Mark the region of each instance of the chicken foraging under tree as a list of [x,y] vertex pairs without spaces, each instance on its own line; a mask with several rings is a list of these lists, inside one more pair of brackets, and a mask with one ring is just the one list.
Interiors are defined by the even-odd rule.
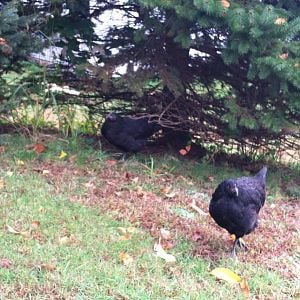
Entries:
[[128,117],[124,117],[120,116],[115,113],[109,113],[101,129],[102,134],[109,142],[117,147],[126,153],[135,153],[141,151],[145,146],[148,138],[163,127],[156,122],[150,122],[149,117],[144,117],[135,119]]
[[236,246],[245,247],[240,240],[243,236],[252,232],[257,227],[258,213],[263,206],[265,201],[265,191],[267,167],[263,167],[255,176],[232,179],[225,180],[219,184],[212,196],[209,207],[209,212],[211,216],[219,226],[226,229],[230,234],[234,234],[236,238],[231,252],[234,256],[236,253]]

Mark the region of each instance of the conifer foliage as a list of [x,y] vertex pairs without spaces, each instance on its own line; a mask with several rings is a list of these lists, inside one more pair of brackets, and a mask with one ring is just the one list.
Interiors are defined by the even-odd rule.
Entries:
[[[63,0],[50,1],[22,1],[22,11],[28,15],[33,12],[39,16],[47,19],[40,29],[52,44],[63,48],[61,59],[68,63],[68,70],[60,80],[66,80],[66,83],[87,92],[83,98],[75,98],[71,101],[86,105],[93,111],[100,111],[102,102],[127,103],[126,108],[138,112],[146,112],[156,115],[164,124],[192,132],[203,140],[212,141],[234,141],[256,145],[282,142],[293,147],[292,137],[299,137],[300,103],[300,3],[296,0],[138,0],[107,0],[103,1]],[[20,43],[24,44],[25,30],[15,30],[24,23],[22,18],[7,4],[0,10],[0,50],[1,68],[10,63],[13,54],[23,55],[29,47],[17,48]],[[14,26],[15,38],[8,39],[4,32],[10,31],[7,26]],[[4,20],[5,14],[13,16],[17,21],[6,24]],[[106,23],[109,30],[99,32],[100,23]],[[126,66],[126,73],[119,73],[119,66]]]

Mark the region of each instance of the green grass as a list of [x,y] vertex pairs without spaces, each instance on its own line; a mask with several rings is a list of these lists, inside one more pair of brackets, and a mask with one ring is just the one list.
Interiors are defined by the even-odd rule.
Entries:
[[[1,144],[5,146],[5,152],[0,155],[0,176],[5,182],[5,187],[0,190],[0,259],[9,259],[12,263],[9,268],[0,267],[0,299],[60,299],[216,299],[245,299],[238,286],[217,280],[209,273],[213,268],[222,266],[230,268],[248,280],[252,296],[261,299],[287,299],[291,297],[293,284],[275,272],[254,264],[246,263],[241,264],[225,256],[222,261],[213,261],[193,256],[191,242],[179,237],[175,247],[169,251],[177,258],[176,264],[168,264],[153,254],[153,246],[155,241],[147,232],[138,227],[130,240],[120,240],[119,226],[126,227],[133,226],[126,221],[117,221],[110,215],[102,213],[97,209],[68,201],[72,195],[79,195],[83,192],[81,182],[85,182],[86,178],[70,178],[70,182],[62,182],[59,192],[51,182],[44,176],[31,170],[30,165],[38,156],[31,151],[25,150],[24,146],[30,142],[19,136],[9,137],[2,137]],[[171,172],[185,176],[207,186],[207,174],[215,176],[217,181],[230,175],[234,176],[242,174],[233,169],[224,169],[203,163],[194,165],[167,157],[161,160],[139,157],[128,160],[126,167],[130,170],[140,172],[149,177],[149,181],[141,183],[144,189],[159,192],[150,180],[156,172]],[[95,168],[93,159],[96,158],[98,169],[104,166],[106,155],[76,143],[72,140],[67,142],[54,142],[50,144],[48,151],[40,155],[39,159],[59,162],[58,154],[62,150],[71,155],[76,155],[79,166],[89,163],[88,167]],[[119,258],[121,252],[126,252],[134,258],[130,265],[123,265]],[[32,232],[29,236],[9,233],[6,224],[19,231]],[[17,164],[17,160],[23,160],[27,169]],[[31,224],[35,221],[39,221],[41,225],[36,228]],[[146,167],[141,170],[141,162],[144,158]],[[63,187],[71,184],[72,190]]]

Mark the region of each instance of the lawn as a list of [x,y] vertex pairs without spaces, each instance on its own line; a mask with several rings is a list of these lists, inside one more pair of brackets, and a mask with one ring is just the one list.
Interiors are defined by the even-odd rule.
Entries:
[[[255,232],[245,238],[250,251],[238,253],[238,259],[232,259],[228,253],[232,243],[227,232],[218,227],[208,215],[208,205],[212,192],[221,179],[251,174],[225,165],[216,165],[193,161],[173,155],[139,155],[124,162],[116,161],[109,153],[94,149],[79,139],[62,140],[54,137],[47,139],[47,150],[40,153],[35,152],[31,141],[17,135],[0,135],[0,279],[0,299],[247,299],[291,299],[299,297],[300,288],[299,269],[300,261],[299,216],[299,199],[290,190],[298,192],[299,166],[270,168],[267,181],[267,203],[261,212],[259,226]],[[238,284],[217,279],[210,271],[218,267],[229,268],[241,277],[249,286],[250,294]],[[159,240],[165,251],[176,258],[176,262],[168,262],[154,254],[154,246]],[[203,213],[199,213],[190,205],[193,201]],[[161,229],[168,233],[167,237],[163,235]]]

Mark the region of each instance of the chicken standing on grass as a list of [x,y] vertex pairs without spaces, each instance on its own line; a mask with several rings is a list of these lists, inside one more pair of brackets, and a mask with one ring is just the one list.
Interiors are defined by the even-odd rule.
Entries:
[[257,226],[258,214],[265,202],[265,191],[267,167],[263,167],[255,176],[249,177],[244,177],[226,180],[220,183],[213,194],[209,207],[209,212],[211,216],[219,226],[226,229],[230,234],[234,234],[236,238],[231,253],[236,256],[236,246],[246,249],[246,246],[240,240],[243,236],[252,232]]
[[125,156],[123,158],[129,153],[135,153],[141,151],[145,146],[148,138],[163,127],[156,122],[150,122],[149,117],[143,117],[138,119],[134,119],[129,117],[124,117],[120,116],[113,112],[108,114],[104,123],[101,129],[102,134],[109,142],[125,152]]

